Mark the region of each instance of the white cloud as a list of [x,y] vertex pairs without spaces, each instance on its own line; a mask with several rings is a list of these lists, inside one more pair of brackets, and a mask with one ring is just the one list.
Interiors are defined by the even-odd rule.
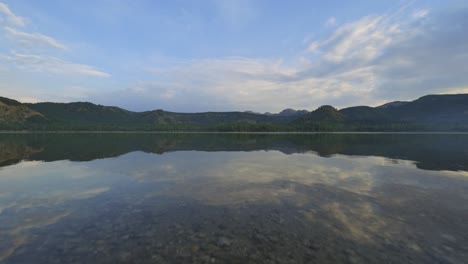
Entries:
[[[370,93],[366,94],[368,102],[373,105],[383,101],[400,100],[410,100],[429,93],[449,93],[457,87],[468,87],[468,69],[465,62],[468,57],[468,37],[464,33],[468,27],[468,8],[454,11],[446,11],[438,13],[433,13],[428,10],[418,10],[378,16],[369,16],[337,28],[329,37],[311,43],[308,51],[320,56],[319,61],[312,61],[310,67],[300,74],[301,78],[306,78],[311,76],[336,79],[340,72],[357,77],[358,82],[352,82],[351,90],[361,87],[367,87]],[[349,100],[348,105],[358,104],[361,102]]]
[[331,27],[335,25],[336,25],[337,21],[335,17],[331,17],[326,21],[325,25],[328,27]]
[[428,9],[421,9],[414,11],[412,15],[414,19],[415,18],[418,19],[422,18],[427,17],[427,16],[430,12],[430,10]]
[[399,23],[389,23],[387,17],[383,16],[367,16],[357,21],[343,25],[334,31],[328,38],[321,40],[312,42],[309,46],[308,51],[320,51],[324,52],[324,59],[335,62],[341,62],[352,59],[367,60],[371,60],[378,56],[379,52],[391,44],[392,37],[400,32]]
[[413,34],[399,39],[390,47],[386,49],[385,54],[375,61],[376,73],[379,77],[379,96],[392,97],[397,96],[401,98],[432,93],[447,93],[456,88],[468,86],[468,68],[466,64],[468,57],[468,37],[465,33],[468,26],[468,9],[464,9],[446,13],[432,14],[424,19],[424,23],[413,23],[418,27],[411,30]]
[[95,67],[83,64],[79,64],[68,62],[56,57],[41,55],[34,55],[26,54],[14,53],[11,55],[0,55],[0,60],[13,63],[14,65],[23,70],[26,70],[42,72],[47,72],[57,74],[82,75],[97,77],[110,77],[110,74],[97,69]]
[[0,2],[0,13],[2,13],[5,15],[6,19],[7,22],[12,25],[19,26],[24,26],[26,23],[26,19],[22,17],[16,15],[11,11],[7,5],[2,2]]
[[64,50],[68,49],[63,44],[51,37],[42,34],[36,33],[27,33],[19,31],[16,30],[10,27],[4,27],[5,31],[14,39],[20,43],[32,47],[43,46],[47,47],[51,47],[60,49]]
[[229,58],[193,60],[181,63],[176,63],[170,67],[148,69],[158,81],[138,84],[129,88],[116,95],[100,98],[107,104],[118,104],[122,97],[125,97],[126,107],[136,110],[145,110],[159,108],[174,111],[219,111],[232,110],[277,111],[290,107],[313,109],[317,105],[334,102],[351,98],[356,91],[362,94],[368,92],[368,86],[358,86],[372,78],[370,69],[365,68],[355,69],[351,71],[334,73],[326,76],[313,76],[299,77],[298,68],[287,67],[281,60],[268,60],[248,58],[228,57]]

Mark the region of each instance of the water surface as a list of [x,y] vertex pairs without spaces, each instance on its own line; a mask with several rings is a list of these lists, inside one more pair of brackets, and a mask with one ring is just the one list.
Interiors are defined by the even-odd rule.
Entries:
[[38,134],[12,135],[0,134],[0,263],[308,263],[312,262],[327,263],[464,263],[468,257],[468,135],[366,134],[314,134],[300,135],[272,134]]

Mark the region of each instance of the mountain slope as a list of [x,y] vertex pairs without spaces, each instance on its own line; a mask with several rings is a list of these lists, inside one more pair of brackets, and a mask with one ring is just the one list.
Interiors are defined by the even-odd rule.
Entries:
[[94,123],[107,122],[112,122],[123,123],[131,121],[134,117],[135,113],[116,107],[97,105],[87,102],[75,102],[73,103],[47,103],[25,104],[24,105],[44,115],[52,122],[90,122]]
[[320,122],[324,122],[339,123],[344,121],[345,119],[345,115],[333,107],[329,105],[325,105],[320,107],[314,111],[304,115],[295,122],[299,122],[308,123]]
[[345,108],[338,111],[345,116],[347,122],[368,123],[380,123],[387,122],[391,120],[391,118],[387,112],[383,109],[379,108],[375,108],[367,106],[358,106],[354,107]]
[[44,116],[40,113],[31,109],[17,101],[4,97],[0,97],[0,123],[5,123],[14,124],[36,121],[40,122],[41,120],[45,120]]
[[397,106],[389,107],[384,109],[385,113],[397,119],[408,122],[437,123],[468,123],[468,94],[454,94],[452,95],[430,95],[424,96],[414,101]]

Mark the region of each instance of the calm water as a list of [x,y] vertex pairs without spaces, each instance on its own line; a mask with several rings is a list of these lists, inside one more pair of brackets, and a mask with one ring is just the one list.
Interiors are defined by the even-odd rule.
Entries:
[[468,258],[468,135],[313,134],[305,135],[189,134],[51,134],[9,135],[0,135],[0,263],[312,263],[465,263]]

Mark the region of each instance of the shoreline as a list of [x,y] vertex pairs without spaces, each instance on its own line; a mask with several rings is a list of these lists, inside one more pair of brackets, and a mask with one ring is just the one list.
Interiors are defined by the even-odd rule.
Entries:
[[312,131],[314,132],[308,131],[299,132],[301,131],[287,132],[259,132],[251,131],[253,132],[243,131],[234,132],[208,131],[98,131],[100,130],[92,131],[24,131],[26,130],[12,131],[6,130],[4,131],[0,131],[0,134],[417,134],[453,134],[468,135],[468,131]]

